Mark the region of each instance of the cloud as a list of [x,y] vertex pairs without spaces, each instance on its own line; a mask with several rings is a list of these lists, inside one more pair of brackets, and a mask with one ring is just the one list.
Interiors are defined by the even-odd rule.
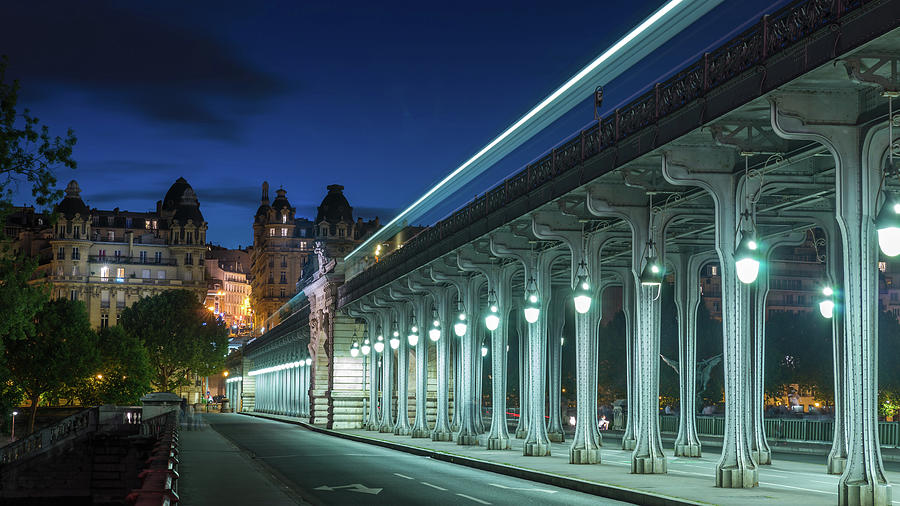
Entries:
[[210,138],[234,140],[239,133],[239,114],[259,110],[266,101],[283,93],[286,87],[284,82],[244,61],[237,50],[200,28],[189,29],[168,25],[154,18],[109,2],[84,2],[58,0],[4,2],[0,10],[0,17],[7,21],[0,33],[0,52],[10,56],[10,75],[25,81],[24,92],[40,99],[61,88],[85,92],[94,100],[111,107],[121,107],[165,125]]

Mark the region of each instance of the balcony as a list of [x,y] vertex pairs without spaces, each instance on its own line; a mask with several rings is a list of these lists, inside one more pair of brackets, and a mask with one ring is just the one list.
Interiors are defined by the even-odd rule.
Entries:
[[115,256],[109,256],[89,255],[89,263],[125,264],[136,265],[149,265],[172,266],[177,266],[177,261],[173,258],[163,258],[158,261],[154,258],[148,258],[143,260],[139,257]]

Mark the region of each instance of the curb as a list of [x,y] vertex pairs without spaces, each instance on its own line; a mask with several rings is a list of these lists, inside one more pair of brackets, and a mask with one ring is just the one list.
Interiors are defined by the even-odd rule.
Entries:
[[611,485],[594,482],[513,466],[437,451],[361,436],[343,433],[315,426],[301,421],[272,417],[265,414],[241,412],[240,414],[299,426],[318,433],[387,448],[425,457],[540,483],[630,503],[654,506],[677,506],[686,505],[695,506],[709,504]]

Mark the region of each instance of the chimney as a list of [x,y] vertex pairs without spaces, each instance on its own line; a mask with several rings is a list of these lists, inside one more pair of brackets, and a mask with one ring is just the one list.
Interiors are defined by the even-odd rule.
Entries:
[[262,189],[261,204],[264,205],[268,206],[270,203],[268,194],[269,186],[267,181],[262,182]]

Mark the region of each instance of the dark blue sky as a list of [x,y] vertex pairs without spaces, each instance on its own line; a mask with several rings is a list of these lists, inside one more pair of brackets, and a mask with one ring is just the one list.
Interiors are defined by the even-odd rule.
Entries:
[[[9,55],[11,76],[20,79],[23,89],[20,105],[28,107],[58,134],[72,126],[79,140],[75,152],[79,169],[59,171],[60,184],[76,178],[90,207],[151,210],[176,178],[183,175],[196,190],[209,228],[208,240],[230,247],[249,244],[262,181],[285,188],[299,215],[313,217],[328,184],[339,183],[359,216],[387,221],[663,3],[658,0],[634,0],[627,2],[391,3],[363,2],[114,2],[30,1],[4,2],[1,7],[0,54]],[[694,26],[606,88],[604,110],[621,105],[731,33],[785,2],[726,0]],[[460,205],[593,120],[592,106],[588,100],[477,180],[454,205]]]

